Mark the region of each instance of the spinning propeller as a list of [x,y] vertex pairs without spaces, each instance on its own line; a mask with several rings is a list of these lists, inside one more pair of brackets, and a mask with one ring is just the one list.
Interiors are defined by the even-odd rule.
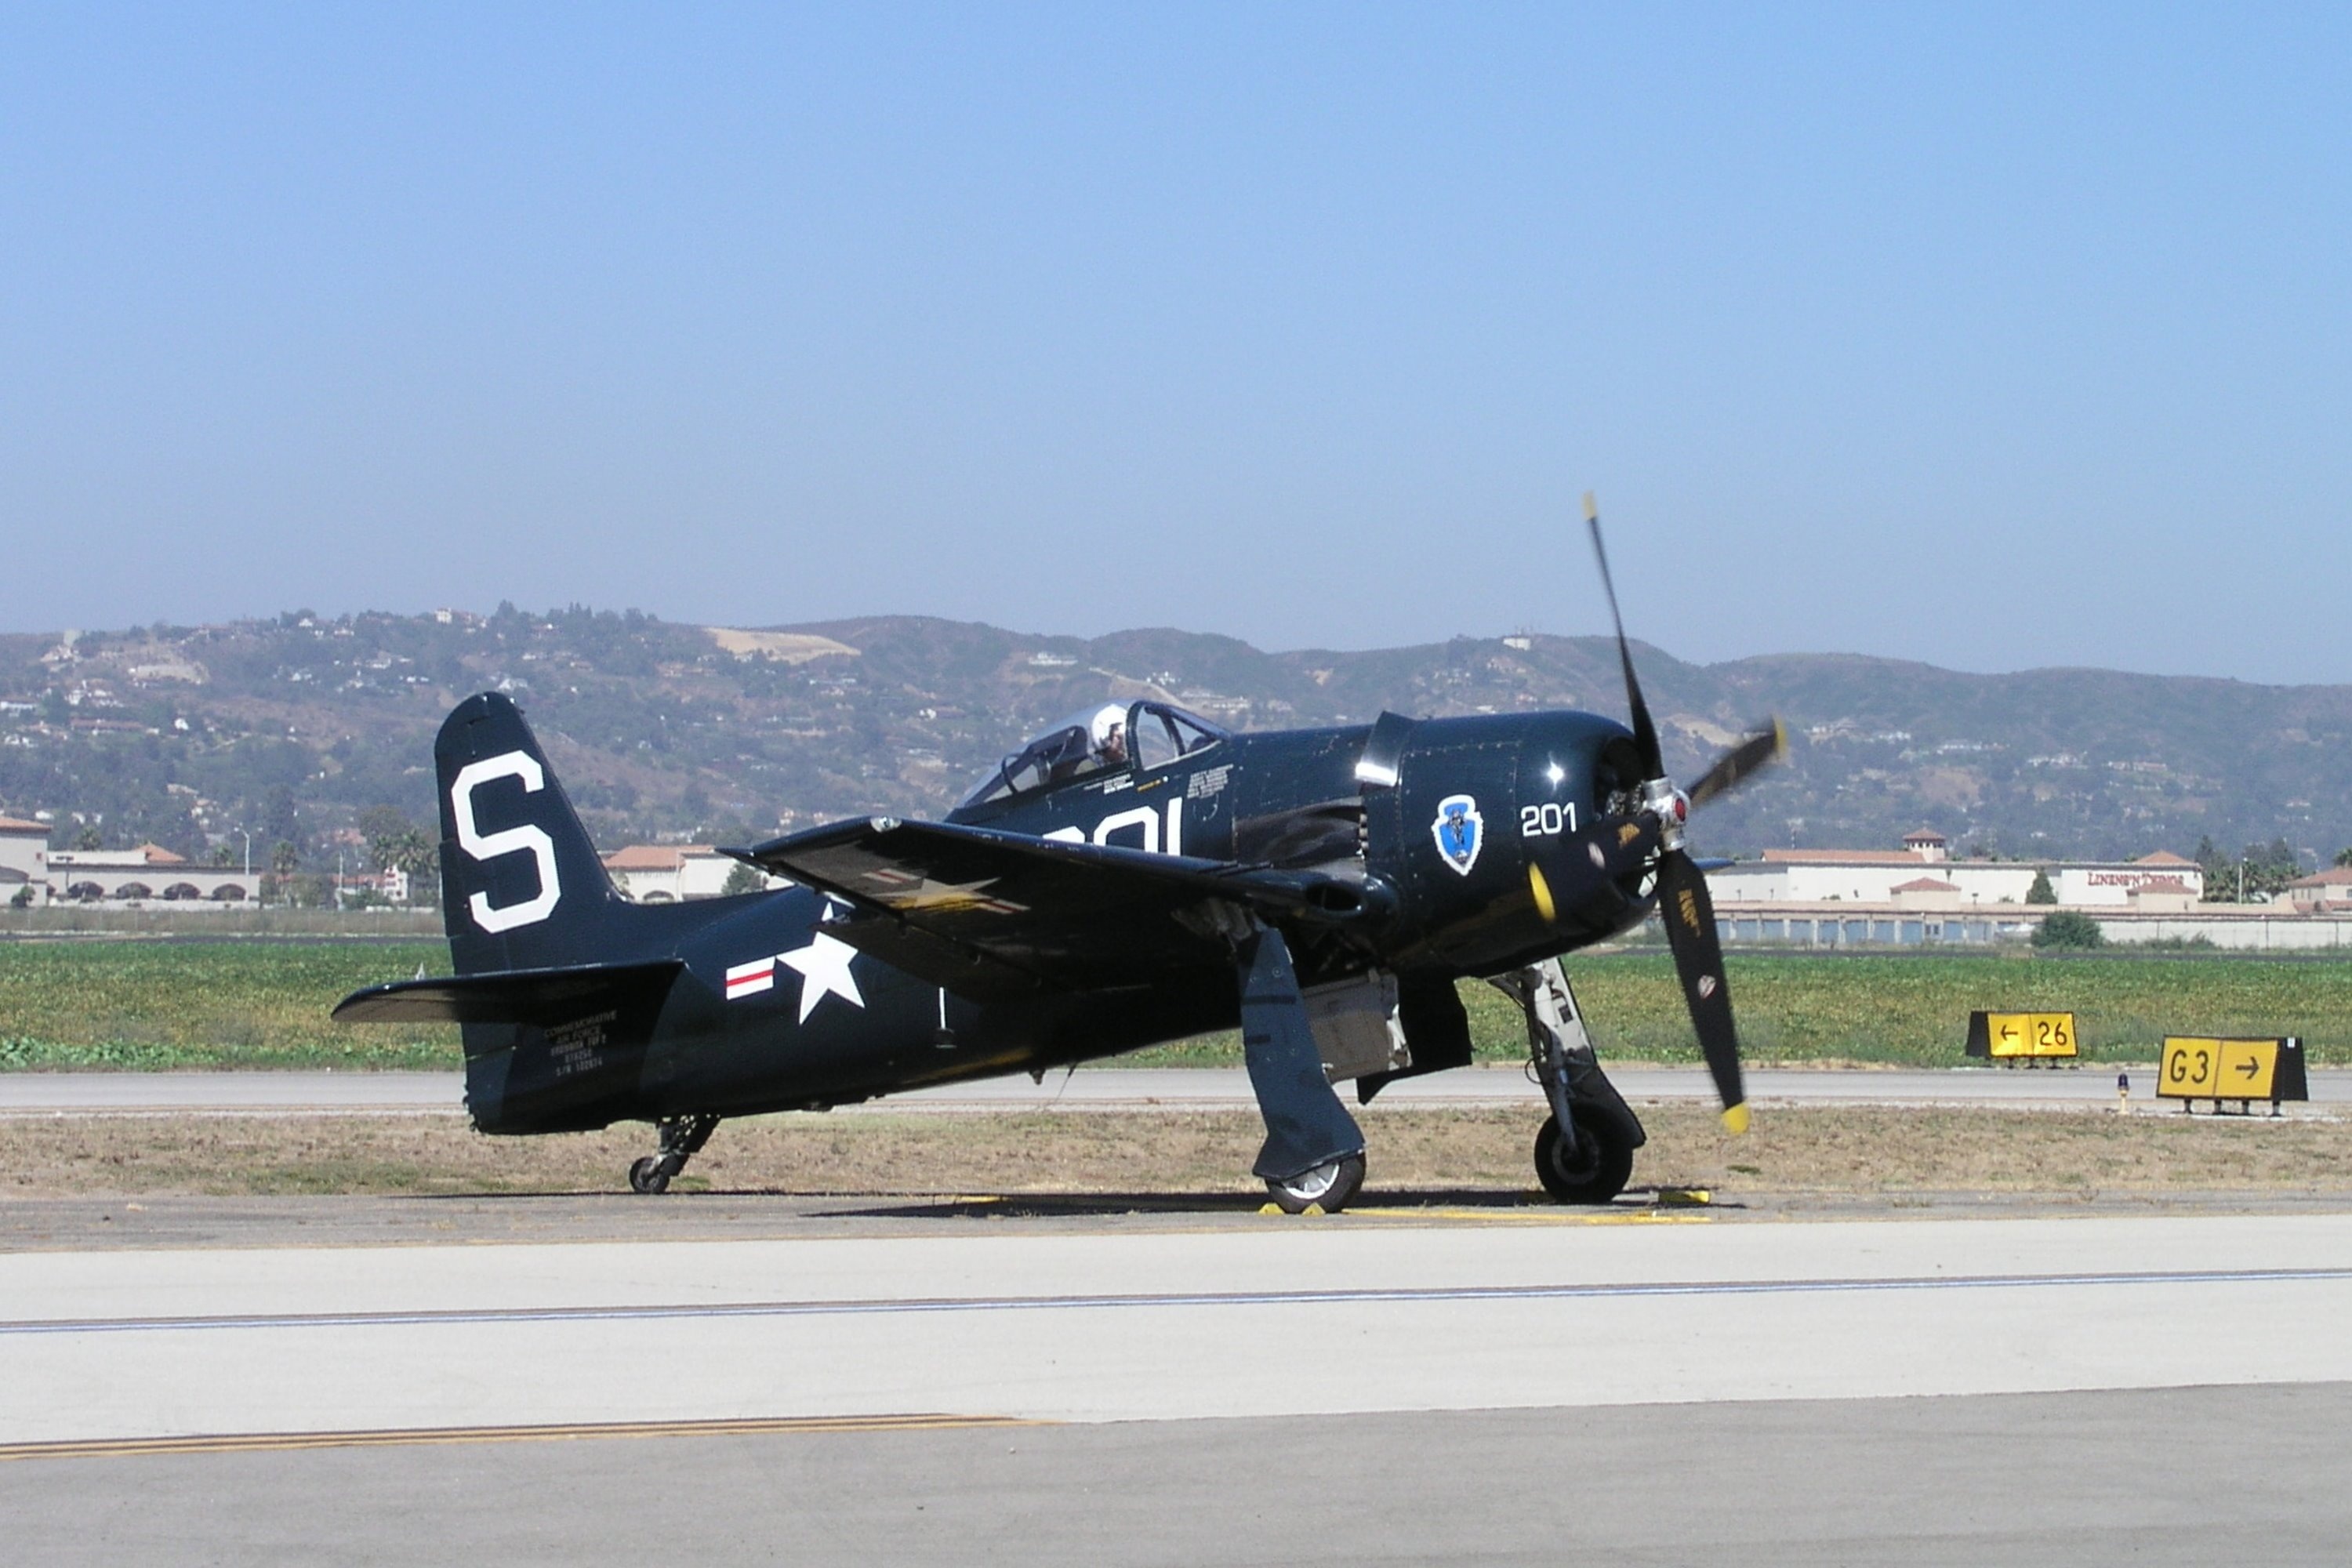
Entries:
[[1686,794],[1666,776],[1657,733],[1638,682],[1614,589],[1593,495],[1585,493],[1584,510],[1612,616],[1625,682],[1634,742],[1643,771],[1638,808],[1656,816],[1662,849],[1656,867],[1658,901],[1679,980],[1708,1069],[1723,1103],[1724,1125],[1734,1133],[1746,1131],[1748,1122],[1736,1029],[1717,925],[1704,875],[1684,847],[1688,810],[1731,788],[1783,754],[1786,732],[1777,719],[1717,759]]

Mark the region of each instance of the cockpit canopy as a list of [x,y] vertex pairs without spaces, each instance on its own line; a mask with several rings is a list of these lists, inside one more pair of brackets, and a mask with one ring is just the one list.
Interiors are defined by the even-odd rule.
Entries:
[[1004,800],[1067,781],[1129,766],[1149,770],[1204,750],[1228,738],[1226,731],[1171,704],[1142,700],[1130,704],[1107,703],[1088,707],[1050,727],[1007,757],[961,800],[958,811]]

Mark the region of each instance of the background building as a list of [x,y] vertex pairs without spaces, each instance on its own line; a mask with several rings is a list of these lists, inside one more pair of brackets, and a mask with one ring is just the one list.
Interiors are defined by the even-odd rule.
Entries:
[[[2204,903],[2204,873],[2195,862],[2162,850],[2127,862],[2026,862],[1951,858],[1941,837],[1923,831],[1907,836],[1900,851],[1782,849],[1707,872],[1722,937],[1727,942],[1838,947],[1997,942],[2026,940],[2053,909],[2073,909],[2094,916],[2109,942],[2198,943],[2239,950],[2352,949],[2352,868],[2299,879],[2278,903]],[[2037,876],[2047,876],[2053,903],[2029,902]]]
[[2288,883],[2283,896],[2295,909],[2307,912],[2352,910],[2352,867],[2336,867]]
[[150,843],[130,850],[52,850],[47,854],[51,900],[142,905],[156,901],[194,908],[257,905],[259,879],[236,868],[200,868],[164,847]]
[[47,824],[0,816],[0,906],[41,904],[48,901],[47,842],[51,829]]
[[[720,896],[740,863],[705,845],[629,845],[603,857],[603,862],[614,885],[624,897],[639,903],[660,903]],[[763,876],[755,886],[772,889],[790,885],[787,879]]]
[[2129,907],[2136,889],[2184,889],[2192,904],[2203,895],[2203,871],[2195,862],[2162,850],[2129,862],[2035,862],[1951,858],[1942,836],[1922,830],[1906,836],[1901,850],[1767,849],[1757,861],[1738,863],[1709,873],[1709,889],[1717,902],[1895,902],[1899,890],[1913,906],[1966,910],[2026,902],[2037,874],[2047,874],[2060,907]]

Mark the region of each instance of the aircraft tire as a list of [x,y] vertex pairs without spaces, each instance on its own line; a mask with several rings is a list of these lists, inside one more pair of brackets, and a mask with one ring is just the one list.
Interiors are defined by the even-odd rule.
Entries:
[[1311,1206],[1318,1206],[1326,1214],[1340,1213],[1360,1191],[1366,1171],[1365,1156],[1360,1152],[1320,1164],[1297,1176],[1282,1180],[1267,1178],[1265,1184],[1274,1203],[1286,1214],[1303,1214]]
[[1580,1103],[1572,1107],[1577,1132],[1574,1149],[1568,1147],[1556,1115],[1547,1118],[1535,1141],[1534,1165],[1541,1185],[1556,1201],[1566,1204],[1607,1204],[1622,1192],[1631,1176],[1634,1151],[1619,1126],[1597,1108]]
[[629,1171],[629,1181],[632,1191],[641,1194],[656,1194],[666,1192],[670,1174],[662,1168],[662,1163],[657,1157],[648,1156],[635,1161]]

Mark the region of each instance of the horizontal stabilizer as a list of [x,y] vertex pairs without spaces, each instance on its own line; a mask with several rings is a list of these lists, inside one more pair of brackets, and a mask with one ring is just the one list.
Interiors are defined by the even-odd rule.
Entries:
[[343,1023],[398,1023],[521,1024],[545,1026],[567,1022],[604,1007],[660,999],[685,966],[681,960],[666,959],[634,963],[592,964],[412,980],[373,986],[351,994],[334,1009],[331,1017]]

